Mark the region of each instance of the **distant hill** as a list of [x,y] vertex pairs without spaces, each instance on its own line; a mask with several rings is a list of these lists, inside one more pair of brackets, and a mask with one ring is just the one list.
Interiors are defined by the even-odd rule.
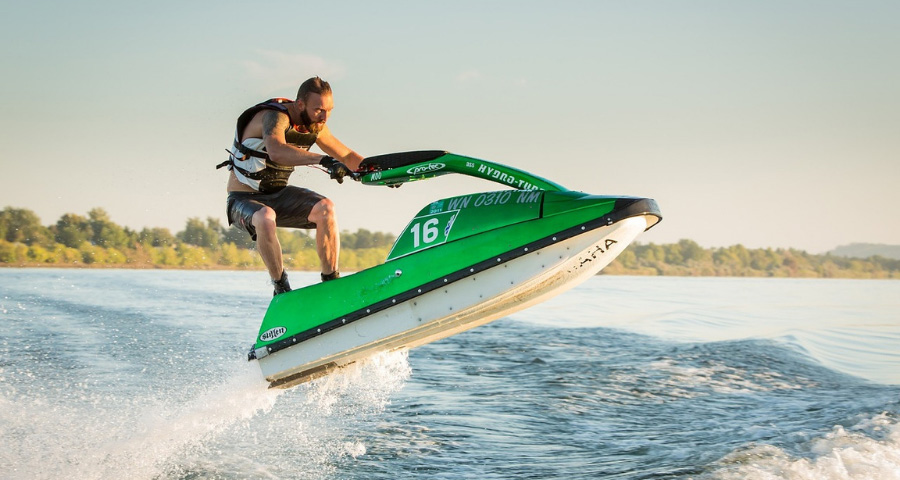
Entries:
[[900,260],[900,245],[873,244],[865,243],[854,243],[852,244],[840,246],[828,252],[830,254],[836,256],[865,259],[877,255],[886,258]]

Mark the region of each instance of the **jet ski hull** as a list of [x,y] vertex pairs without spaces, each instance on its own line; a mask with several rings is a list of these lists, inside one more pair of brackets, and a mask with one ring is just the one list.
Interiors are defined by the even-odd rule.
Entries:
[[568,190],[553,182],[515,168],[440,151],[418,151],[368,158],[361,166],[362,184],[394,186],[453,173],[481,178],[513,189],[439,199],[421,209],[399,236],[383,264],[337,279],[274,296],[270,304],[249,357],[257,361],[272,387],[291,387],[381,351],[416,347],[481,325],[554,296],[596,274],[644,231],[662,220],[656,202],[647,198],[599,196]]
[[378,352],[414,347],[429,343],[493,321],[557,295],[596,274],[626,248],[639,234],[659,220],[654,214],[626,218],[613,224],[585,231],[557,241],[550,237],[546,246],[520,247],[523,251],[506,261],[500,255],[495,265],[488,268],[473,265],[471,274],[403,301],[353,322],[258,358],[260,367],[272,387],[287,388],[313,379]]

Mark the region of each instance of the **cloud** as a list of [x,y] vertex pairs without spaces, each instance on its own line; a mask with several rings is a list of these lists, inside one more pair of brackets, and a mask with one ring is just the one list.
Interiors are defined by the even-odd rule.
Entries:
[[319,76],[329,81],[342,77],[345,71],[344,66],[339,62],[332,62],[316,55],[263,50],[257,50],[255,59],[242,62],[241,64],[248,79],[256,85],[255,89],[259,89],[268,92],[296,89],[302,81],[313,76]]

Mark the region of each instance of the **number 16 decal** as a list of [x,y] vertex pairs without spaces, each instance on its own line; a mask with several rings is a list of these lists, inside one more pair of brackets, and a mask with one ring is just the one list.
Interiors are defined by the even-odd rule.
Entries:
[[[418,248],[422,243],[427,244],[433,243],[437,239],[439,231],[437,226],[439,222],[439,218],[432,218],[422,223],[416,223],[411,226],[411,232],[413,235],[413,247]],[[421,240],[420,239],[420,226],[422,231]]]
[[458,211],[448,211],[416,218],[410,226],[408,230],[412,235],[413,250],[428,247],[446,242]]
[[388,255],[389,259],[407,255],[416,251],[426,249],[447,242],[458,214],[459,210],[448,211],[425,215],[414,218],[401,235]]

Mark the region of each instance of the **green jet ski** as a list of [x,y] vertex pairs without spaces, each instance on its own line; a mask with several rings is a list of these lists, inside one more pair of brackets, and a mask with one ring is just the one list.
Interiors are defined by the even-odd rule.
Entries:
[[313,379],[378,352],[419,346],[471,329],[551,298],[597,274],[643,232],[662,220],[656,201],[646,198],[599,196],[568,190],[553,182],[512,167],[441,151],[416,151],[370,157],[363,162],[358,173],[363,184],[393,186],[452,173],[475,177],[502,184],[506,189],[441,199],[424,207],[400,234],[383,264],[332,281],[316,284],[273,297],[248,358],[257,361],[271,387],[287,388]]

